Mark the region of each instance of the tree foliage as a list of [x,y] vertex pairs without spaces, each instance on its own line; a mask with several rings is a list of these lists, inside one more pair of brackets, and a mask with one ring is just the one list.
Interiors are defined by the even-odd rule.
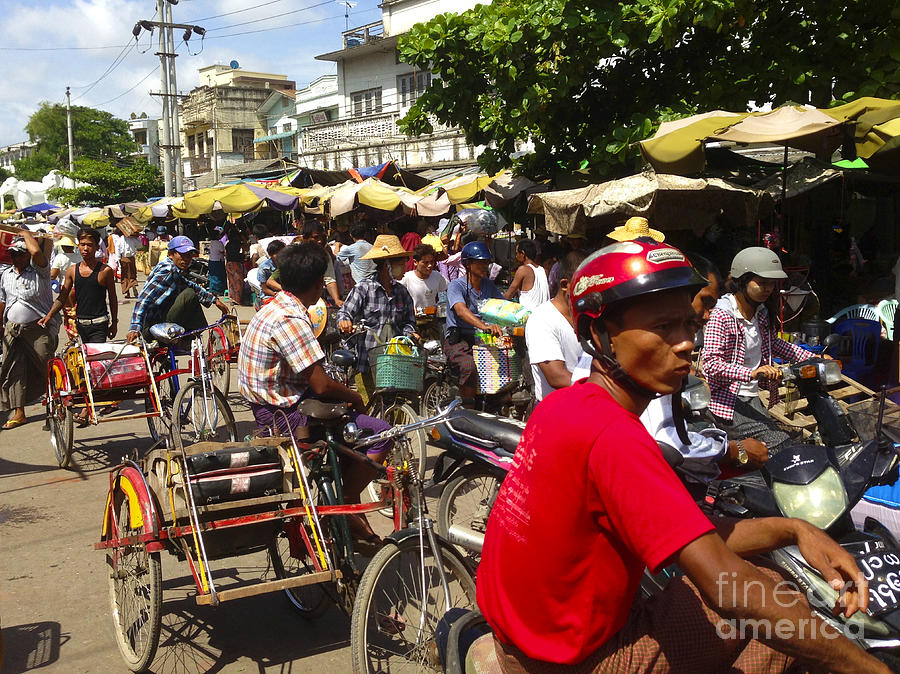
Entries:
[[399,125],[408,134],[431,133],[434,120],[461,128],[472,145],[491,145],[478,161],[489,170],[512,166],[517,142],[533,140],[536,152],[520,160],[520,169],[536,178],[579,167],[585,159],[594,174],[607,175],[622,171],[637,154],[634,143],[652,135],[660,122],[712,109],[745,110],[752,104],[811,103],[820,107],[862,96],[897,98],[900,91],[900,2],[877,0],[496,0],[461,14],[444,14],[414,28],[398,42],[401,60],[438,75]]
[[133,201],[144,201],[148,198],[162,193],[164,188],[162,175],[156,167],[150,165],[143,159],[139,159],[129,165],[119,166],[111,162],[88,159],[79,159],[76,163],[74,172],[61,171],[62,174],[79,182],[87,183],[85,187],[50,189],[47,195],[51,199],[71,204],[103,205]]
[[[38,109],[30,118],[25,128],[31,141],[38,144],[31,156],[15,161],[16,176],[23,180],[39,180],[52,169],[62,170],[68,168],[68,144],[66,110],[65,105],[43,102]],[[98,160],[124,158],[139,149],[130,134],[127,122],[116,118],[109,112],[81,106],[71,106],[74,157]]]

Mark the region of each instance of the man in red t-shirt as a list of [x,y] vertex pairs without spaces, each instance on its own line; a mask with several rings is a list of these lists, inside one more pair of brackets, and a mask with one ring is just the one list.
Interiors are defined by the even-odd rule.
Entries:
[[[677,249],[651,240],[640,239],[606,246],[585,261],[570,281],[576,330],[594,360],[589,379],[551,394],[538,405],[527,424],[510,473],[502,485],[488,524],[477,582],[477,603],[494,632],[495,650],[505,672],[555,671],[558,665],[579,665],[578,671],[750,671],[783,671],[796,659],[835,671],[889,671],[817,618],[800,594],[791,592],[775,572],[765,571],[741,559],[785,545],[797,544],[805,557],[832,585],[846,590],[840,608],[847,617],[868,604],[868,586],[851,556],[820,530],[800,520],[781,518],[711,522],[697,507],[638,418],[654,395],[674,393],[688,373],[697,319],[690,302],[697,289],[705,283]],[[673,561],[686,573],[649,601],[636,596],[643,569],[658,570]],[[749,627],[733,635],[728,627],[746,621]],[[765,644],[749,638],[758,634]]]

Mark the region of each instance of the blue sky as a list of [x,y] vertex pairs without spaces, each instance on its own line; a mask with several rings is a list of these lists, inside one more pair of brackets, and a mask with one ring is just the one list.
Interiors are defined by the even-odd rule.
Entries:
[[[0,147],[27,139],[24,126],[41,101],[64,102],[66,85],[72,88],[72,103],[103,109],[125,119],[133,112],[159,116],[159,98],[148,95],[160,87],[156,41],[151,44],[145,31],[136,46],[131,31],[137,20],[155,17],[156,0],[0,0],[0,12],[5,27],[0,44],[0,63],[4,64],[0,82]],[[186,46],[181,40],[181,31],[176,31],[178,88],[183,94],[198,84],[197,69],[204,66],[236,60],[247,70],[282,73],[302,87],[320,75],[335,71],[335,64],[313,60],[315,55],[340,48],[346,8],[336,0],[182,0],[172,8],[174,22],[202,25],[209,32],[202,43],[195,35]],[[357,0],[349,11],[351,28],[381,19],[378,0]]]

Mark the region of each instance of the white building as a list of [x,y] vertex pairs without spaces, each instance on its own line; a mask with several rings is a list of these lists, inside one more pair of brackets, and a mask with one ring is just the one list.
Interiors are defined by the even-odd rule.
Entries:
[[22,159],[32,154],[37,144],[29,141],[23,141],[23,142],[0,147],[0,167],[10,173],[15,173],[14,161]]
[[128,122],[130,132],[135,142],[140,146],[140,150],[131,154],[135,156],[145,157],[149,164],[160,168],[159,127],[159,118],[152,118],[143,113],[139,116],[133,112]]
[[421,71],[400,62],[397,50],[398,38],[414,25],[446,12],[463,12],[479,4],[477,0],[382,0],[382,20],[343,32],[341,49],[317,56],[317,60],[332,61],[337,64],[337,95],[339,106],[339,120],[311,124],[303,129],[301,143],[303,153],[299,160],[301,165],[332,170],[379,164],[394,158],[403,166],[444,166],[474,163],[476,154],[459,130],[436,126],[434,134],[410,139],[398,131],[396,123],[409,109],[431,81],[431,71]]

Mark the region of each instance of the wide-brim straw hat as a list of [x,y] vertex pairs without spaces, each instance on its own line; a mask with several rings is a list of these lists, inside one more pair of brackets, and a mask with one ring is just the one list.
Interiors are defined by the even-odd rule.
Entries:
[[405,257],[409,257],[412,253],[404,249],[397,236],[384,234],[377,236],[371,249],[364,255],[360,259],[374,260]]
[[632,217],[626,221],[625,225],[616,227],[613,231],[607,234],[608,237],[617,241],[626,241],[633,240],[640,237],[648,237],[653,239],[658,242],[664,242],[665,236],[661,231],[650,228],[648,220],[642,217]]

